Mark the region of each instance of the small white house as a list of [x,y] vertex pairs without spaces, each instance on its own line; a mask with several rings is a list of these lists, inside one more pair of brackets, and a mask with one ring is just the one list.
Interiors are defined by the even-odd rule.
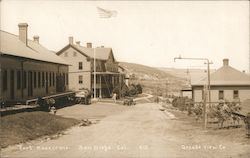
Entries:
[[[230,66],[229,65],[229,60],[227,59],[223,59],[223,66],[213,73],[211,73],[210,78],[211,100],[211,102],[217,102],[222,99],[224,100],[231,101],[232,101],[239,98],[240,102],[244,102],[246,99],[250,99],[250,76],[246,74],[243,72],[237,70]],[[197,82],[193,83],[191,83],[193,100],[195,102],[200,102],[203,100],[204,96],[204,87],[207,83],[207,78],[203,78],[203,79]]]

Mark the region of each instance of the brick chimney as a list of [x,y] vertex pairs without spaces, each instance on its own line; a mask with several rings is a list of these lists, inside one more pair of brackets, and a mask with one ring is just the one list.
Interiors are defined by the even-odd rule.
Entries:
[[87,43],[87,48],[92,48],[92,43]]
[[69,39],[69,44],[73,45],[73,36],[70,36]]
[[223,66],[229,66],[229,59],[223,59]]
[[39,44],[39,36],[35,35],[34,37],[33,35],[33,41]]
[[76,45],[79,46],[80,46],[80,41],[76,41]]
[[20,23],[18,24],[19,30],[19,40],[20,40],[24,43],[26,44],[24,45],[27,45],[28,37],[28,24],[26,23]]

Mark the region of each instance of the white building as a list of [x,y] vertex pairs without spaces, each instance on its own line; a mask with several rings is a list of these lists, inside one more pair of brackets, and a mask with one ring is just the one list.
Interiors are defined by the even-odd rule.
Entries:
[[[212,73],[210,78],[211,92],[211,102],[217,102],[222,99],[225,100],[229,101],[233,101],[235,99],[239,99],[241,103],[242,101],[243,103],[246,99],[250,99],[250,76],[246,74],[243,72],[237,70],[230,66],[229,65],[229,60],[224,58],[223,62],[223,66],[213,73]],[[203,100],[204,96],[204,87],[207,83],[207,78],[203,78],[203,79],[195,83],[191,83],[192,87],[192,94],[194,102],[200,102]]]

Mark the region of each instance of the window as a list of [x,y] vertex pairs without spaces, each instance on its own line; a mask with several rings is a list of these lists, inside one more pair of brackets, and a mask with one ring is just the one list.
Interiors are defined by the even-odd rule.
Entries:
[[49,77],[48,72],[45,72],[45,84],[47,88],[49,86],[49,82],[48,84],[49,80]]
[[44,87],[45,83],[45,76],[43,71],[42,73],[42,87]]
[[35,71],[34,73],[34,88],[38,87],[37,86],[37,76]]
[[69,81],[68,83],[69,79],[68,72],[66,75],[66,83],[68,86]]
[[73,52],[73,56],[76,57],[77,56],[77,52]]
[[2,83],[3,87],[3,91],[7,90],[7,83],[8,79],[7,74],[8,76],[7,70],[3,70],[3,78]]
[[79,70],[82,70],[82,62],[79,62]]
[[219,90],[219,100],[223,99],[222,100],[224,99],[224,91],[223,90]]
[[83,82],[83,76],[81,74],[79,77],[79,84],[82,84]]
[[65,52],[64,55],[64,57],[68,57],[68,52]]
[[203,87],[202,92],[202,100],[204,101],[206,98],[207,100],[206,96],[206,92],[204,91],[206,91],[205,87]]
[[65,81],[65,73],[63,73],[63,84],[64,86],[66,82]]
[[17,89],[21,89],[21,71],[19,70],[17,70]]
[[41,72],[38,72],[38,88],[42,87],[41,86]]
[[233,97],[234,99],[238,99],[239,97],[239,91],[238,90],[234,90],[233,93]]
[[55,86],[55,73],[53,71],[52,78],[53,86]]
[[26,88],[27,84],[27,74],[25,70],[23,73],[23,88]]
[[50,71],[49,74],[49,85],[52,86],[52,76]]

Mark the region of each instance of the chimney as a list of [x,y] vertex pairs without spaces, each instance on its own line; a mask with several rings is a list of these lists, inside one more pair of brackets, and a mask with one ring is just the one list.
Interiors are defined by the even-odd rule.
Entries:
[[26,23],[20,23],[18,24],[19,30],[19,40],[20,40],[24,43],[26,44],[24,45],[27,45],[28,37],[28,24]]
[[92,43],[87,43],[87,48],[92,48]]
[[73,45],[73,36],[70,36],[69,39],[69,44]]
[[33,41],[39,44],[39,36],[35,35],[34,37],[33,35]]
[[229,59],[223,59],[223,66],[228,66],[229,64]]
[[76,45],[79,46],[80,46],[80,41],[76,41]]

